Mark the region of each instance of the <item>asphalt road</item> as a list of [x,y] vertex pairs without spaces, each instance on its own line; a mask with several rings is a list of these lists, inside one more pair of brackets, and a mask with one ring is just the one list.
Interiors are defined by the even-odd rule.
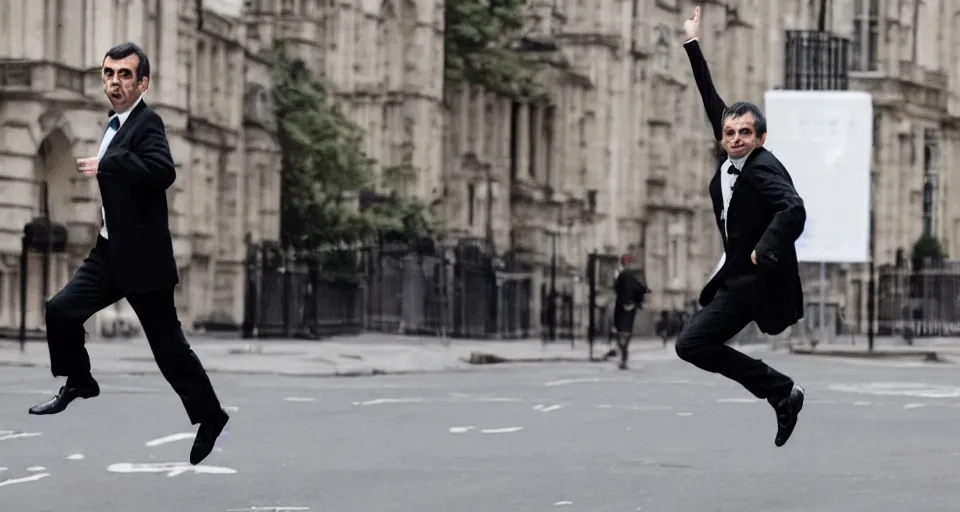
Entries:
[[388,512],[643,511],[678,512],[764,510],[783,512],[955,511],[960,495],[960,368],[951,366],[864,364],[780,355],[767,358],[807,387],[807,401],[796,432],[785,448],[774,447],[775,418],[771,408],[722,378],[697,371],[679,362],[656,363],[623,372],[601,364],[552,364],[505,366],[447,374],[320,379],[213,375],[223,402],[233,409],[229,431],[217,451],[196,471],[186,464],[193,431],[176,397],[159,377],[103,376],[100,398],[76,402],[60,416],[31,417],[27,407],[50,396],[57,383],[43,370],[5,368],[0,379],[0,468],[0,502],[5,512],[213,512],[268,507],[284,510]]

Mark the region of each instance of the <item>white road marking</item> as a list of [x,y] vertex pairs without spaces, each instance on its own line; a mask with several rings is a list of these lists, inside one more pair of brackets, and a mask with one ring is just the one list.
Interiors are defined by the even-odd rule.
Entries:
[[196,434],[194,433],[178,433],[147,441],[144,445],[148,447],[154,447],[169,443],[185,440],[191,440],[195,438]]
[[315,400],[314,398],[308,397],[288,397],[283,399],[285,400],[283,401],[292,402],[314,402]]
[[554,506],[568,506],[574,504],[570,501],[559,501],[555,503],[554,502]]
[[858,401],[854,402],[855,407],[856,406],[867,406],[871,405],[872,402],[868,401]]
[[26,432],[4,431],[0,431],[0,441],[14,439],[34,437],[42,435],[42,433],[36,432]]
[[523,401],[522,399],[506,397],[478,397],[471,400],[478,402],[519,402]]
[[26,477],[10,479],[0,482],[0,487],[21,483],[34,482],[50,476],[50,474],[46,473],[39,473]]
[[197,474],[237,474],[236,470],[230,468],[213,466],[192,465],[187,462],[172,462],[168,463],[118,463],[108,466],[107,471],[114,473],[167,473],[168,478],[180,475],[184,473],[193,472]]
[[0,467],[0,472],[6,471],[9,468],[4,467]]
[[836,391],[883,396],[904,396],[918,398],[960,398],[960,387],[910,382],[873,382],[871,383],[836,383],[828,385],[828,389]]
[[451,427],[449,430],[450,433],[455,434],[459,434],[469,432],[469,431],[474,429],[476,427],[472,426],[462,426],[460,427]]
[[575,384],[589,383],[610,382],[614,382],[618,380],[614,378],[606,378],[590,377],[588,378],[580,378],[564,379],[547,382],[543,386],[551,387]]
[[423,401],[423,398],[382,398],[361,402],[353,402],[353,405],[364,406],[386,404],[411,403],[418,403]]
[[78,453],[70,455],[67,458],[67,460],[83,460],[85,455]]
[[759,401],[759,399],[741,398],[727,398],[725,399],[718,399],[716,403],[753,403]]
[[249,507],[251,508],[237,509],[228,509],[227,512],[288,512],[309,510],[309,507]]
[[481,433],[487,434],[491,434],[510,433],[517,432],[523,430],[523,427],[506,427],[508,428],[491,429],[487,429],[481,430]]
[[223,409],[226,412],[236,412],[240,409],[236,406],[224,406]]
[[47,468],[46,468],[42,466],[33,466],[26,469],[28,470],[26,471],[35,473],[37,472],[46,471]]
[[679,412],[675,414],[678,416],[684,416],[684,417],[688,416],[692,416],[694,414],[691,412]]
[[619,409],[639,411],[668,410],[675,409],[671,406],[654,406],[632,405],[599,404],[590,407],[597,409]]
[[909,403],[903,406],[904,409],[908,409],[921,408],[926,406],[928,404],[922,403]]
[[538,411],[545,412],[549,412],[553,411],[558,410],[564,407],[563,405],[552,405],[548,406],[540,404],[533,407],[533,409]]

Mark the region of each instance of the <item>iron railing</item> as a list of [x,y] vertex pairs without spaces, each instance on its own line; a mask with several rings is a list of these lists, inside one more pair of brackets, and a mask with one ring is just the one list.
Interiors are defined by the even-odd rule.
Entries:
[[787,30],[785,35],[784,90],[847,90],[849,86],[848,71],[850,67],[850,53],[851,49],[849,40],[829,33],[811,30]]

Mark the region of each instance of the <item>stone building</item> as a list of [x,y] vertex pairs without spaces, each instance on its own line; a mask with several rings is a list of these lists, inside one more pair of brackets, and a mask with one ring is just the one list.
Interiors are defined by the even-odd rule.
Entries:
[[[106,119],[98,69],[105,49],[122,40],[139,41],[151,57],[154,73],[146,100],[163,115],[180,176],[170,193],[172,230],[183,283],[177,297],[186,327],[209,321],[236,325],[242,319],[244,237],[275,241],[279,235],[279,161],[270,104],[270,64],[264,53],[279,38],[332,87],[342,109],[367,132],[365,150],[380,169],[407,164],[417,172],[402,184],[381,183],[428,202],[450,238],[469,236],[487,241],[533,283],[532,306],[535,327],[554,261],[556,290],[573,295],[577,328],[586,327],[586,265],[591,251],[610,261],[629,253],[653,290],[637,328],[646,333],[657,310],[688,308],[714,267],[722,250],[706,188],[718,158],[682,45],[682,23],[694,4],[679,0],[593,1],[533,0],[522,42],[532,58],[545,64],[541,77],[548,99],[531,104],[518,103],[472,87],[456,87],[443,81],[443,3],[432,0],[358,0],[341,4],[318,0],[126,0],[35,2],[7,0],[0,8],[0,184],[0,327],[19,325],[20,240],[26,222],[47,216],[68,230],[66,250],[51,255],[46,272],[40,251],[29,253],[27,327],[42,325],[42,296],[55,292],[69,277],[93,242],[99,221],[99,198],[94,183],[73,174],[73,159],[95,153]],[[849,40],[855,49],[849,87],[872,91],[877,114],[875,155],[877,264],[894,262],[926,228],[941,239],[953,257],[960,249],[960,191],[950,189],[952,163],[958,159],[959,32],[953,21],[960,12],[947,1],[831,0],[822,3],[803,0],[713,0],[704,2],[703,44],[721,95],[729,101],[742,98],[762,104],[764,90],[787,87],[785,55],[788,30],[818,30]],[[830,301],[853,328],[865,328],[866,285],[863,267],[830,266]],[[99,316],[103,321],[130,314],[122,303]],[[609,264],[600,275],[602,289],[613,283]],[[815,282],[807,287],[808,297],[820,294]],[[601,306],[612,298],[601,289]]]
[[[32,2],[17,0],[5,2],[0,20],[4,37],[0,39],[0,170],[2,174],[0,230],[0,327],[19,326],[21,306],[19,295],[21,236],[30,219],[49,217],[49,222],[66,227],[66,250],[49,255],[49,266],[44,270],[44,254],[31,250],[28,262],[26,321],[28,329],[42,327],[43,301],[64,285],[93,245],[100,222],[99,195],[95,181],[75,174],[75,158],[95,155],[106,123],[108,104],[103,94],[99,70],[105,51],[122,40],[138,41],[151,59],[152,77],[145,100],[163,117],[179,177],[169,191],[171,229],[182,282],[176,298],[186,328],[199,321],[235,321],[242,316],[244,238],[276,240],[279,233],[279,159],[269,101],[269,62],[252,49],[257,29],[240,22],[238,6],[225,2],[210,2],[199,31],[197,4],[194,0],[166,1],[152,0]],[[129,319],[130,308],[123,302],[92,319],[90,329],[101,330],[103,320]]]

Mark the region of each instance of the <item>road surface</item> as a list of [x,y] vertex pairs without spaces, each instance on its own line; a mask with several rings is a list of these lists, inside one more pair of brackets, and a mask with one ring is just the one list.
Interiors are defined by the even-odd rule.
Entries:
[[797,378],[809,392],[794,438],[783,448],[774,447],[775,418],[771,408],[728,381],[676,361],[653,363],[624,372],[608,364],[502,365],[469,372],[351,378],[313,378],[213,375],[214,383],[233,416],[221,446],[197,469],[186,464],[193,432],[176,396],[158,376],[102,376],[100,398],[76,402],[61,416],[27,416],[27,407],[50,396],[58,384],[42,369],[5,368],[0,380],[0,469],[0,497],[5,511],[120,512],[283,510],[387,512],[642,511],[672,512],[766,510],[783,512],[954,511],[960,494],[960,368],[946,365],[872,363],[770,354],[766,359]]

